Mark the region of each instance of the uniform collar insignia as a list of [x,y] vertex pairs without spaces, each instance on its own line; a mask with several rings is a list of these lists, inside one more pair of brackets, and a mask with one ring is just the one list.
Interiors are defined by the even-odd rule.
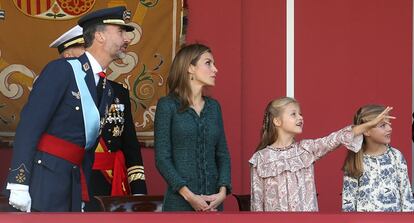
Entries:
[[83,68],[85,72],[89,70],[90,68],[90,67],[89,63],[84,63],[83,66]]

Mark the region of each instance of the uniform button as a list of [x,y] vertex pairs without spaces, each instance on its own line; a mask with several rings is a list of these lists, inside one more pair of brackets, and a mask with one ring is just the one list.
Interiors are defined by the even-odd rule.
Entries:
[[106,141],[110,144],[111,142],[111,140]]
[[77,167],[78,166],[73,166],[73,169],[76,169]]
[[81,107],[77,106],[76,105],[75,110],[79,110],[80,108]]
[[40,160],[38,160],[37,163],[40,164],[43,162]]

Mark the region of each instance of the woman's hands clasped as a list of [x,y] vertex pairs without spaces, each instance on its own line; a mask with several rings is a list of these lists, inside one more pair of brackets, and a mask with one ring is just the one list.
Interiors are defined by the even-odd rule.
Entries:
[[225,187],[221,187],[219,193],[208,195],[198,195],[191,192],[188,187],[184,186],[185,187],[181,188],[179,192],[184,198],[192,207],[195,211],[217,211],[217,207],[225,200],[226,196],[226,189]]
[[226,197],[226,189],[225,187],[221,187],[220,190],[220,192],[215,194],[209,195],[202,195],[202,198],[207,202],[209,202],[209,206],[203,211],[217,211],[217,207],[222,203],[223,203]]

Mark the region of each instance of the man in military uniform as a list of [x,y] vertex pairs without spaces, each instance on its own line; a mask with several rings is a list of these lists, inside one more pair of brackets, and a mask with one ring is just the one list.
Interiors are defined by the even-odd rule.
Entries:
[[[114,98],[109,108],[109,112],[105,120],[98,146],[95,151],[95,160],[89,186],[90,190],[90,202],[86,203],[85,211],[99,211],[98,201],[92,196],[99,195],[113,196],[120,195],[142,195],[147,194],[143,164],[140,146],[138,142],[131,112],[131,108],[129,95],[129,91],[121,84],[108,80],[113,90]],[[82,28],[77,25],[52,42],[49,47],[56,48],[62,57],[78,57],[84,49],[83,44]]]
[[134,30],[132,26],[127,25],[123,19],[125,15],[125,7],[114,7],[93,12],[81,18],[78,23],[83,28],[86,52],[78,58],[62,58],[51,62],[47,65],[39,76],[34,85],[27,103],[22,110],[14,144],[12,163],[7,181],[7,188],[10,192],[9,202],[13,207],[22,211],[81,211],[81,201],[89,200],[85,178],[91,171],[94,150],[99,133],[109,109],[109,105],[113,98],[112,87],[107,83],[103,72],[113,60],[120,58],[124,54],[130,40],[125,32]]
[[[91,178],[91,194],[96,195],[110,195],[114,196],[134,194],[135,195],[142,195],[147,194],[145,182],[144,168],[141,156],[140,146],[137,139],[132,117],[129,95],[129,91],[120,84],[112,81],[110,83],[114,92],[114,100],[110,106],[108,116],[106,117],[104,126],[102,130],[98,145],[95,151],[95,161],[93,166],[93,170]],[[85,205],[85,211],[99,211],[98,201],[94,198]]]
[[58,50],[60,57],[64,58],[75,57],[79,57],[85,52],[83,34],[83,28],[78,25],[77,25],[72,28],[63,34],[50,44],[49,47],[54,48]]

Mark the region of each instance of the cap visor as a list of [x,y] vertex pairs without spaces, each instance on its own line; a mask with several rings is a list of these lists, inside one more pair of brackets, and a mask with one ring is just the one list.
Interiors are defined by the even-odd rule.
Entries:
[[120,25],[122,26],[127,30],[125,31],[130,32],[134,31],[135,27],[130,25]]

